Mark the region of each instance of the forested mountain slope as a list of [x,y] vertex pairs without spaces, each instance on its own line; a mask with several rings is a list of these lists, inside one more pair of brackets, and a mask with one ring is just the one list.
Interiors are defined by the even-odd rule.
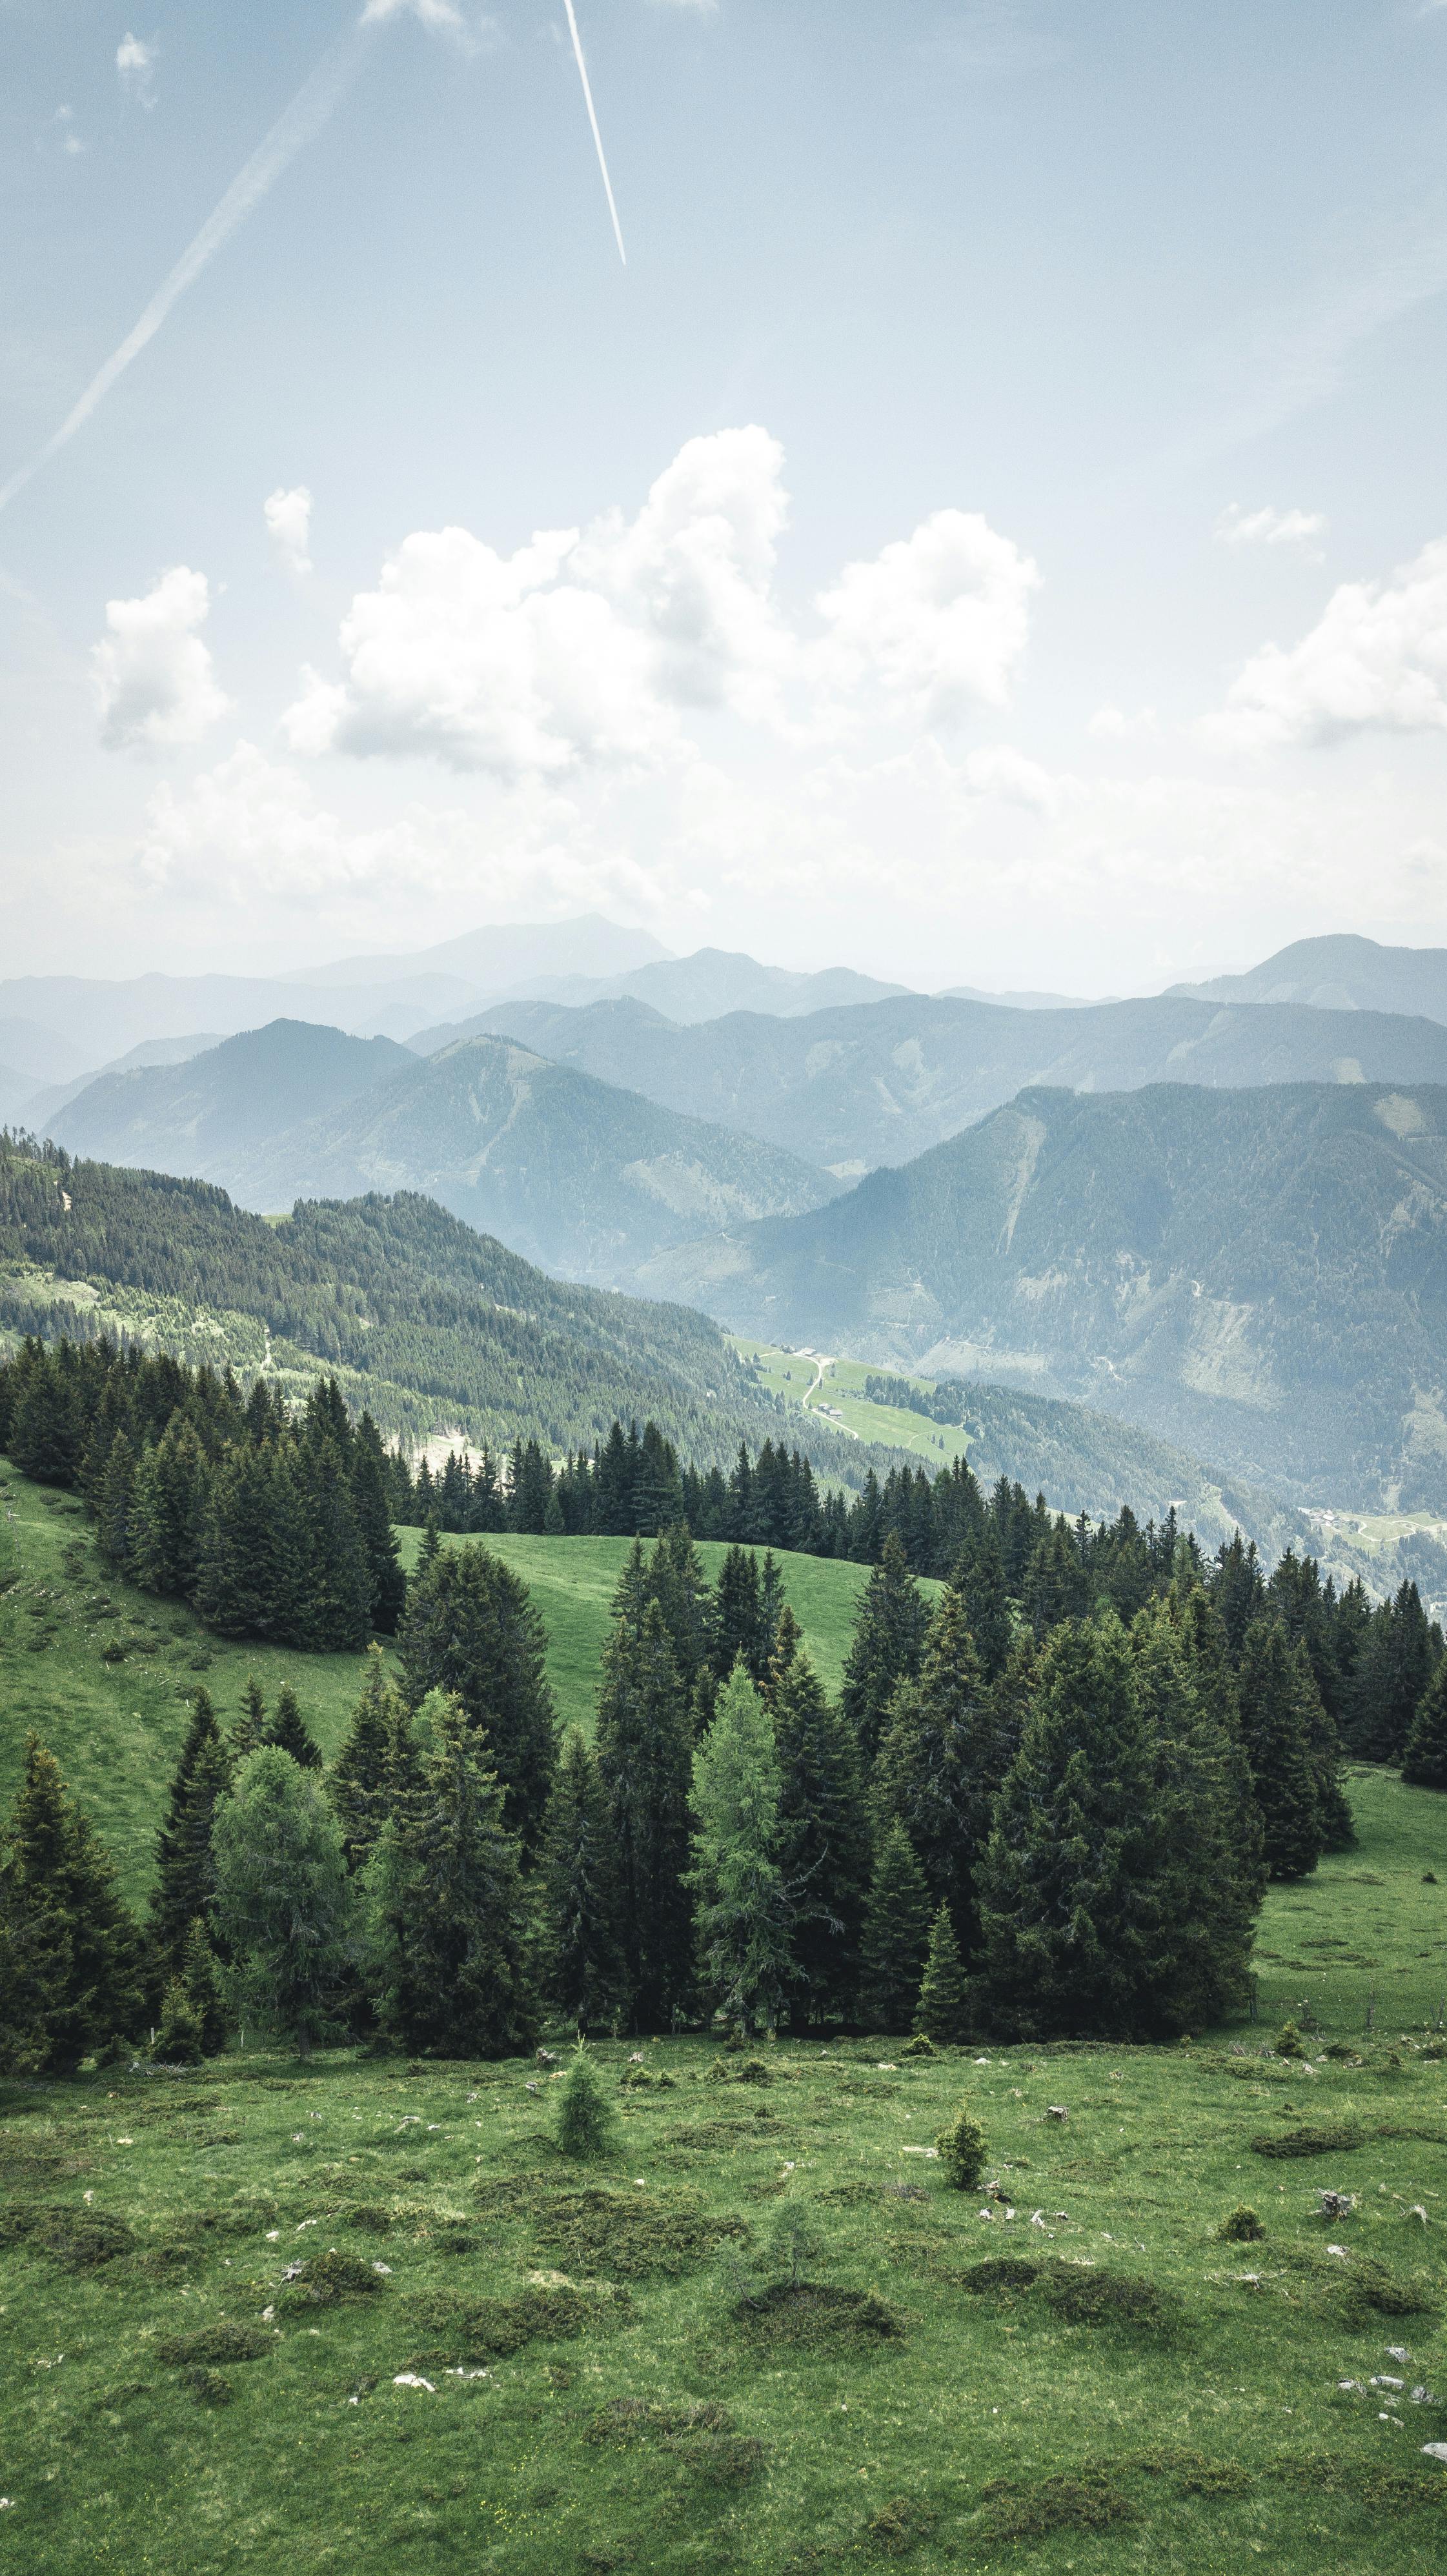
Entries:
[[949,997],[906,996],[787,1020],[748,1012],[682,1029],[630,1000],[574,1011],[540,1003],[512,1003],[485,1015],[484,1023],[540,1053],[697,1115],[772,1141],[843,1177],[912,1159],[1031,1085],[1046,1084],[1099,1093],[1166,1081],[1231,1087],[1291,1081],[1447,1083],[1447,1031],[1431,1020],[1283,1005],[1225,1008],[1178,997],[1029,1010]]
[[406,1048],[387,1037],[362,1038],[296,1019],[276,1019],[264,1027],[227,1039],[177,1064],[115,1069],[101,1075],[48,1118],[47,1132],[74,1153],[212,1179],[225,1186],[239,1162],[278,1133],[327,1111],[334,1111],[377,1089],[412,1063]]
[[974,1371],[1095,1402],[1297,1499],[1442,1510],[1447,1493],[1447,1089],[1311,1085],[1224,1092],[1174,1085],[1096,1098],[1036,1088],[902,1170],[876,1171],[848,1197],[804,1219],[758,1226],[656,1264],[653,1284],[706,1305],[741,1329],[950,1374]]
[[[518,986],[511,998],[579,1008],[618,999],[632,999],[680,1024],[707,1021],[739,1010],[789,1017],[839,1005],[861,1005],[907,989],[846,968],[799,972],[769,966],[741,952],[703,949],[687,957],[656,960],[608,977],[540,976]],[[417,1033],[410,1042],[424,1053],[490,1025],[485,1013],[458,1025],[441,1025]]]
[[211,1173],[248,1205],[268,1209],[290,1205],[296,1197],[349,1197],[370,1191],[422,1190],[470,1224],[499,1235],[526,1258],[575,1277],[619,1285],[662,1247],[764,1215],[801,1213],[835,1194],[837,1184],[778,1147],[685,1116],[496,1037],[462,1041],[425,1061],[411,1061],[384,1088],[236,1155]]

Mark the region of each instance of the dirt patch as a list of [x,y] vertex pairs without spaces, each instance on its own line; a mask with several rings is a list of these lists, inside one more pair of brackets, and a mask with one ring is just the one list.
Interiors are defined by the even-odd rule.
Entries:
[[535,2218],[535,2233],[540,2243],[571,2267],[601,2271],[626,2281],[658,2274],[677,2276],[695,2264],[710,2258],[724,2241],[748,2236],[744,2220],[717,2217],[682,2199],[666,2201],[637,2190],[630,2196],[596,2187],[555,2194]]

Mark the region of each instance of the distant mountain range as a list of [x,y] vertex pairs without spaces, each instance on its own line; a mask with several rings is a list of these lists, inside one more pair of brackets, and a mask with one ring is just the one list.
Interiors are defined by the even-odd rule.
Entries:
[[1289,1005],[1221,1008],[1197,1001],[1163,998],[1048,1009],[909,995],[787,1020],[743,1013],[683,1029],[632,999],[600,1003],[583,1010],[514,1001],[483,1014],[480,1023],[536,1051],[675,1108],[759,1136],[845,1179],[914,1157],[1035,1083],[1101,1092],[1172,1080],[1227,1087],[1296,1081],[1447,1082],[1447,1030],[1435,1022],[1371,1012],[1330,1012]]
[[790,1221],[769,1221],[661,1257],[643,1277],[656,1292],[700,1305],[742,1331],[940,1374],[975,1374],[1090,1401],[1298,1501],[1447,1511],[1447,1088],[1306,1084],[1224,1092],[1175,1084],[1098,1097],[1035,1088],[902,1169],[878,1170],[832,1205]]
[[[623,1001],[641,1006],[677,1025],[708,1023],[740,1010],[789,1020],[836,1006],[870,1003],[909,990],[842,968],[803,974],[765,966],[747,955],[707,949],[685,958],[652,963],[610,979],[574,977],[542,978],[504,998],[513,1005],[538,1004],[577,1011]],[[458,1037],[475,1034],[494,1024],[486,1012],[459,1026],[443,1025],[416,1033],[410,1043],[426,1054]]]
[[1331,1011],[1350,1010],[1407,1013],[1447,1023],[1447,949],[1385,946],[1358,935],[1335,934],[1296,941],[1244,974],[1218,977],[1202,984],[1173,986],[1171,992],[1215,1000],[1254,1003],[1294,1002]]
[[423,1192],[479,1230],[500,1235],[514,1251],[553,1270],[618,1286],[670,1244],[770,1215],[800,1213],[823,1203],[839,1185],[780,1148],[675,1113],[493,1036],[461,1041],[423,1061],[383,1038],[367,1039],[280,1020],[175,1067],[110,1074],[91,1086],[50,1122],[54,1139],[76,1154],[213,1180],[250,1208],[275,1211],[302,1197],[347,1199],[370,1190]]

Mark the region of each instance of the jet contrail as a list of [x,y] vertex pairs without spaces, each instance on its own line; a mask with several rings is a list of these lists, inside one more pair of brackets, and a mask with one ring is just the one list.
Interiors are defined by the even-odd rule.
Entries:
[[363,25],[354,27],[331,48],[268,133],[144,311],[131,332],[96,375],[63,423],[37,455],[0,487],[1,511],[89,418],[116,381],[161,327],[175,303],[264,196],[298,151],[322,128],[358,68],[371,40]]
[[621,261],[626,266],[626,252],[592,95],[574,7],[574,0],[564,0],[565,7],[601,173]]

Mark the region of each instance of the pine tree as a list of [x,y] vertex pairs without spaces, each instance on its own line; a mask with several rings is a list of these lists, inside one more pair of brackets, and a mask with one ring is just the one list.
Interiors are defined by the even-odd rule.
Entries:
[[170,1788],[167,1813],[156,1842],[156,1880],[151,1895],[149,1929],[159,1959],[173,1973],[178,1973],[193,1921],[208,1914],[215,1890],[212,1831],[217,1803],[228,1793],[232,1767],[207,1691],[196,1690],[192,1715]]
[[228,2030],[217,1959],[204,1921],[198,1916],[191,1926],[182,1958],[181,1979],[198,2022],[203,2055],[212,2056],[224,2049]]
[[994,1682],[1004,1670],[1012,1647],[1014,1630],[999,1539],[993,1522],[986,1522],[977,1539],[967,1546],[951,1579],[952,1588],[961,1595],[966,1623],[972,1635],[986,1681]]
[[389,1500],[387,1462],[383,1442],[370,1413],[364,1412],[355,1429],[350,1478],[351,1504],[368,1570],[370,1589],[370,1625],[379,1635],[394,1635],[405,1605],[406,1579],[402,1571]]
[[1386,1763],[1398,1763],[1436,1660],[1429,1627],[1415,1583],[1405,1580],[1390,1603],[1383,1602],[1372,1615],[1361,1642],[1346,1699],[1346,1741],[1357,1759]]
[[858,1978],[860,1933],[870,1872],[870,1857],[854,1732],[827,1698],[806,1654],[799,1649],[781,1671],[775,1658],[771,1694],[780,1769],[779,1861],[791,1898],[794,1972],[789,1995],[790,2020],[795,2027],[851,2010]]
[[1264,1874],[1259,1830],[1242,1832],[1242,1771],[1233,1742],[1201,1691],[1173,1604],[1157,1601],[1138,1613],[1130,1632],[1137,1695],[1153,1754],[1153,1899],[1162,1932],[1153,1998],[1157,2023],[1166,2030],[1196,2029],[1216,2023],[1244,1997]]
[[790,1903],[778,1857],[781,1782],[779,1760],[769,1711],[743,1669],[736,1669],[719,1696],[713,1724],[693,1756],[693,1865],[688,1881],[694,1893],[702,1982],[716,2014],[745,2036],[776,2028],[793,1972],[790,1944]]
[[164,1993],[161,2022],[153,2053],[159,2063],[174,2065],[199,2065],[203,2058],[201,2021],[183,1982],[179,1976],[172,1978]]
[[559,2099],[558,2144],[564,2154],[576,2160],[593,2161],[609,2155],[614,2145],[615,2125],[611,2109],[601,2089],[596,2067],[581,2036],[567,2067]]
[[218,1809],[213,1834],[217,1880],[214,1916],[229,1956],[238,2004],[290,2037],[302,2059],[336,2029],[336,2009],[352,1960],[354,1907],[337,1825],[319,1781],[276,1744],[266,1744],[244,1763],[234,1790]]
[[889,1705],[900,1682],[918,1675],[929,1617],[925,1601],[911,1575],[898,1538],[891,1532],[863,1593],[845,1666],[841,1705],[855,1732],[866,1772],[873,1763]]
[[32,1734],[26,1744],[22,1781],[5,1834],[0,1872],[0,1901],[6,1929],[5,1948],[20,1970],[20,1984],[14,1995],[0,1988],[0,2026],[7,2030],[6,2045],[37,2072],[66,2071],[101,2041],[137,2029],[143,2010],[143,1954],[140,1935],[118,1892],[115,1867],[70,1795],[53,1758]]
[[928,1953],[930,1933],[930,1908],[926,1879],[902,1825],[895,1821],[884,1834],[875,1861],[862,1930],[860,2012],[872,2029],[892,2036],[909,2032]]
[[389,1767],[402,1713],[400,1695],[391,1684],[380,1648],[374,1643],[368,1650],[366,1680],[347,1735],[327,1776],[328,1793],[340,1827],[348,1869],[352,1874],[364,1865],[377,1843],[390,1810]]
[[978,1783],[989,1730],[983,1679],[961,1594],[952,1587],[944,1593],[929,1624],[919,1676],[901,1681],[889,1706],[870,1788],[879,1826],[897,1818],[904,1826],[925,1874],[933,1908],[947,1904],[958,1929],[969,1938],[973,1921],[973,1877],[988,1831],[988,1817],[976,1815]]
[[556,2010],[585,2035],[590,2027],[609,2021],[627,2000],[619,1915],[620,1894],[608,1804],[595,1757],[577,1728],[568,1730],[551,1795],[539,1868],[544,1919],[547,1993]]
[[1447,1790],[1447,1659],[1441,1661],[1419,1704],[1404,1750],[1401,1774],[1404,1783],[1439,1791]]
[[305,1771],[319,1773],[323,1768],[323,1755],[301,1716],[295,1692],[290,1682],[283,1682],[278,1693],[275,1709],[264,1729],[262,1742],[286,1753]]
[[931,1929],[928,1953],[913,2020],[914,2031],[938,2044],[959,2044],[969,2035],[970,2019],[968,1985],[949,1907],[941,1903]]
[[692,1731],[682,1685],[658,1603],[651,1602],[637,1630],[620,1618],[605,1650],[596,1739],[598,1764],[608,1804],[622,1893],[621,1917],[630,2010],[636,2029],[668,2028],[691,1985],[691,1912],[687,1887]]
[[227,1452],[213,1472],[202,1523],[195,1591],[196,1608],[207,1625],[226,1637],[256,1637],[278,1642],[298,1642],[304,1543],[292,1445],[270,1440],[259,1446],[246,1441]]
[[134,1507],[136,1476],[136,1455],[133,1442],[124,1428],[115,1431],[109,1454],[98,1485],[95,1502],[97,1540],[103,1554],[122,1569],[132,1564]]
[[505,1827],[503,1791],[486,1762],[487,1742],[454,1694],[431,1692],[411,1721],[417,1749],[417,1784],[407,1809],[386,1825],[365,1879],[372,1920],[372,1956],[381,2022],[413,2052],[452,2057],[512,2055],[532,2045],[537,2027],[532,1932],[516,1837]]
[[982,1926],[991,2010],[1012,2028],[1030,2035],[1086,2035],[1123,2038],[1149,2031],[1155,2018],[1154,1985],[1168,1952],[1163,1936],[1156,1883],[1153,1749],[1142,1716],[1128,1641],[1114,1612],[1056,1629],[1042,1652],[1035,1695],[1014,1762],[1002,1786],[980,1884]]
[[760,1634],[760,1604],[758,1563],[752,1551],[740,1545],[730,1546],[721,1567],[713,1598],[711,1624],[711,1662],[714,1675],[721,1684],[727,1681],[740,1657],[751,1672],[758,1661]]
[[1242,1733],[1263,1828],[1266,1865],[1272,1880],[1301,1878],[1315,1868],[1324,1844],[1318,1785],[1311,1754],[1309,1709],[1298,1652],[1292,1650],[1280,1621],[1262,1616],[1252,1623],[1244,1640],[1238,1676]]
[[311,1651],[336,1652],[365,1646],[370,1632],[374,1577],[353,1503],[352,1462],[328,1413],[314,1416],[297,1450],[296,1481],[302,1520],[302,1566],[297,1618],[297,1641]]
[[177,1414],[157,1443],[144,1449],[137,1470],[132,1504],[130,1568],[136,1583],[159,1594],[189,1598],[195,1590],[210,1477],[207,1462],[192,1424]]
[[677,1523],[660,1535],[647,1568],[647,1590],[659,1603],[685,1689],[691,1696],[709,1663],[711,1591],[701,1557],[686,1526]]
[[230,1741],[233,1757],[239,1762],[257,1749],[265,1737],[266,1709],[262,1690],[254,1674],[248,1674],[241,1709],[232,1728]]
[[546,1634],[524,1583],[481,1543],[440,1551],[430,1566],[415,1575],[397,1640],[405,1696],[414,1710],[436,1688],[458,1696],[471,1723],[486,1730],[488,1766],[494,1770],[506,1796],[506,1823],[519,1837],[526,1866],[530,1865],[539,1845],[557,1753],[558,1725],[545,1670]]

